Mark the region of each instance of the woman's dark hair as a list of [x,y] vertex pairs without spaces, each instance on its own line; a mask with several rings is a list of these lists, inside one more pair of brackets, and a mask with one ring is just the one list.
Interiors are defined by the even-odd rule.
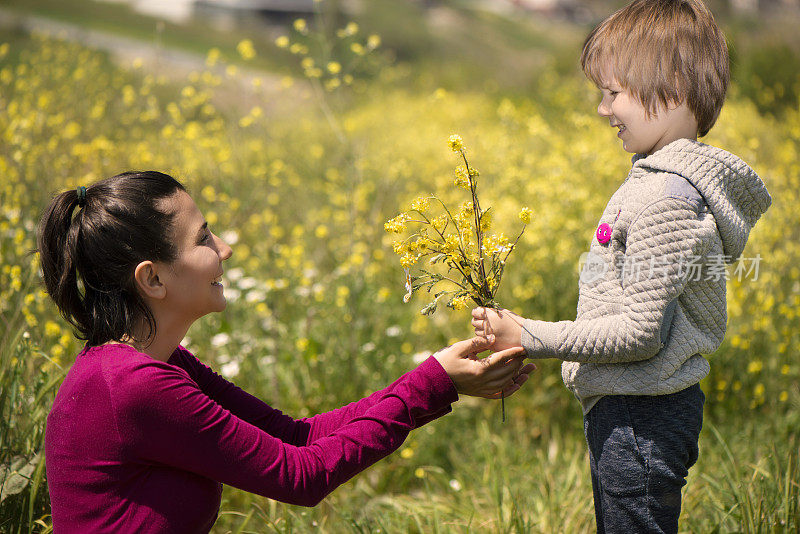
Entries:
[[[123,173],[96,183],[83,190],[69,190],[56,196],[43,214],[38,228],[37,243],[45,287],[64,317],[79,330],[79,339],[84,339],[92,346],[126,338],[147,341],[154,335],[156,326],[152,313],[136,289],[134,278],[135,267],[141,262],[148,260],[170,263],[176,259],[177,251],[170,238],[174,214],[164,209],[162,201],[185,188],[171,176],[155,171]],[[150,330],[145,339],[135,339],[135,333],[145,324]]]

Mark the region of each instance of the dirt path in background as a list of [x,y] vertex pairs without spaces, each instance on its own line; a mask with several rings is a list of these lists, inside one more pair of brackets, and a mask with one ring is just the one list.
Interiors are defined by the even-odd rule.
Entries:
[[[114,62],[125,69],[131,69],[136,61],[141,61],[141,67],[144,71],[176,83],[187,83],[190,73],[211,70],[224,81],[215,92],[215,104],[227,108],[240,108],[245,100],[252,106],[255,100],[267,112],[289,111],[295,106],[308,104],[304,94],[309,91],[301,81],[290,90],[283,89],[281,81],[283,77],[270,72],[237,66],[237,74],[233,77],[226,76],[224,67],[220,66],[210,69],[206,64],[204,55],[164,47],[157,42],[150,42],[83,27],[39,16],[19,13],[12,10],[0,7],[0,27],[21,29],[29,33],[37,33],[77,43],[90,48],[107,52]],[[253,81],[260,79],[260,87],[255,89]]]

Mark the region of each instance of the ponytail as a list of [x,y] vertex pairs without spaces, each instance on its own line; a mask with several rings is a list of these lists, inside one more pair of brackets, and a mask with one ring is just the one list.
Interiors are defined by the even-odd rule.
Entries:
[[84,300],[79,290],[76,263],[76,245],[80,228],[79,223],[73,223],[73,213],[79,203],[77,191],[73,190],[64,192],[57,196],[43,214],[38,231],[37,242],[41,266],[47,291],[56,304],[64,318],[80,330],[82,324],[86,324],[86,312]]

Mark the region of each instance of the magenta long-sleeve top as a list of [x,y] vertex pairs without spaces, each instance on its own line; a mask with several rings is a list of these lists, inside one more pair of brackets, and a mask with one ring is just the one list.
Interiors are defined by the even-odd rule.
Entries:
[[398,448],[411,430],[449,412],[451,403],[459,398],[452,382],[433,356],[383,390],[341,408],[305,419],[294,420],[219,376],[183,347],[179,347],[165,364],[123,344],[88,347],[79,354],[57,394],[46,425],[46,468],[55,534],[98,532],[179,533],[209,532],[218,514],[223,483],[282,502],[312,506],[345,481]]

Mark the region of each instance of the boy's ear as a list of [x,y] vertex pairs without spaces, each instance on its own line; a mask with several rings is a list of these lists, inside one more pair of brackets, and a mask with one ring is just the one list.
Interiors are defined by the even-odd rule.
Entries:
[[158,274],[158,266],[149,260],[140,263],[136,266],[134,274],[135,283],[137,288],[143,296],[153,299],[163,299],[166,295],[166,286],[160,280]]

